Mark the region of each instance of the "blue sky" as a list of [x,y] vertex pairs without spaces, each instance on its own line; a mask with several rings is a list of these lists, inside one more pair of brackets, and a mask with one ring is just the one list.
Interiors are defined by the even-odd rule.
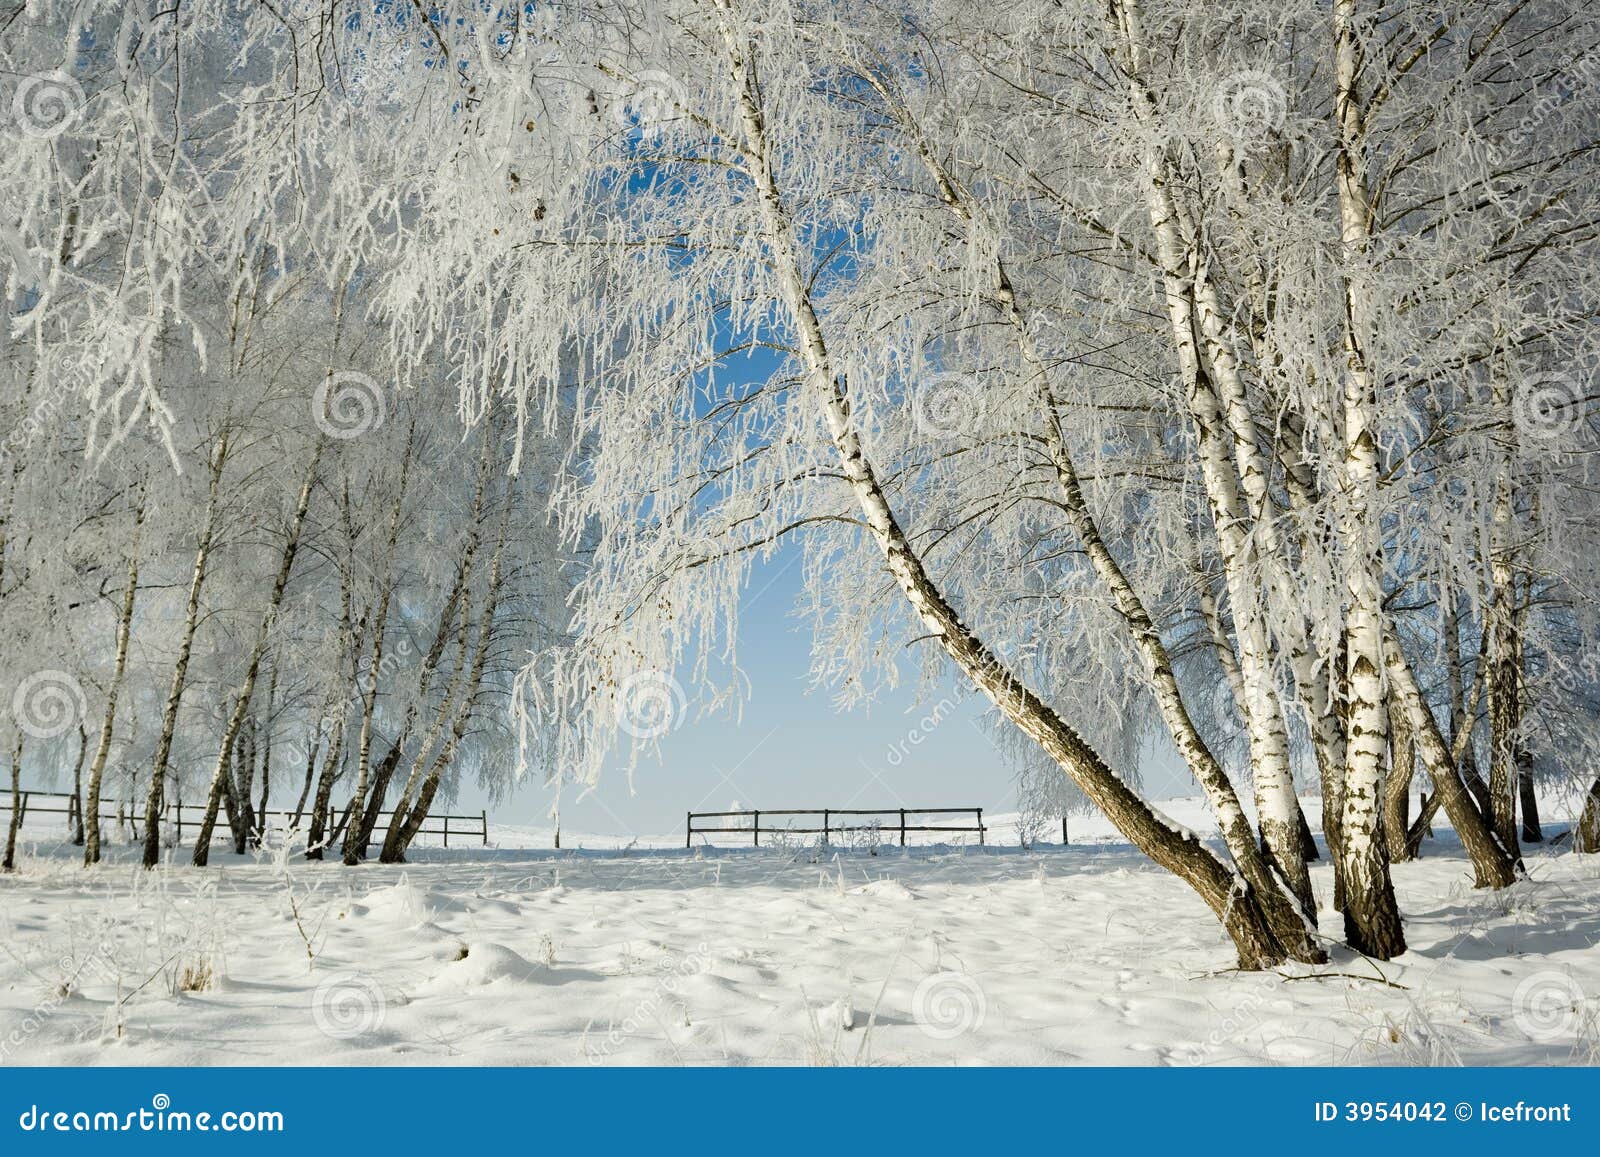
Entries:
[[[562,806],[563,827],[570,831],[649,835],[682,831],[685,811],[728,810],[735,804],[750,808],[983,806],[991,810],[1011,810],[1014,796],[1011,773],[979,724],[980,704],[975,696],[965,697],[930,728],[921,724],[936,700],[922,703],[905,687],[865,709],[837,712],[825,690],[808,693],[809,623],[793,615],[802,573],[797,550],[791,548],[755,568],[742,608],[740,655],[751,690],[740,719],[730,714],[689,720],[661,740],[660,762],[646,759],[635,771],[631,791],[622,766],[613,767],[587,800],[575,800],[570,786]],[[553,795],[537,783],[529,783],[510,800],[490,810],[502,822],[542,824]],[[476,792],[463,790],[462,807],[482,807]]]

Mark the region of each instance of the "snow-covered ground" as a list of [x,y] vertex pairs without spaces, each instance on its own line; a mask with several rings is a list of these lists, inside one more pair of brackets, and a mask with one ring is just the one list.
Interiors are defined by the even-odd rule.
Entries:
[[[1212,917],[1182,884],[1112,840],[1101,822],[1074,820],[1072,847],[988,847],[697,849],[592,850],[615,840],[568,835],[555,853],[541,831],[495,830],[491,849],[421,849],[406,867],[309,865],[290,857],[214,855],[212,869],[138,870],[125,848],[92,874],[77,867],[71,850],[41,839],[0,893],[0,1064],[68,1064],[1220,1064],[1593,1063],[1600,1059],[1600,857],[1530,848],[1530,879],[1501,894],[1477,893],[1447,831],[1426,846],[1427,859],[1395,868],[1411,951],[1379,966],[1337,948],[1326,968],[1241,975]],[[1205,830],[1194,801],[1167,801],[1169,815]],[[1326,902],[1331,870],[1321,862],[1315,880]]]

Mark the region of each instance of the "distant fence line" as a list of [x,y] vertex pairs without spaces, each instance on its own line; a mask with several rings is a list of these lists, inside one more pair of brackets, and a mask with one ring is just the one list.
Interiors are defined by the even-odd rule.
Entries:
[[[825,846],[831,834],[847,835],[854,832],[877,831],[880,835],[898,832],[900,846],[906,846],[908,833],[976,833],[980,845],[984,845],[986,828],[983,822],[983,808],[958,808],[832,809],[756,809],[749,811],[687,813],[685,847],[690,848],[695,834],[734,833],[751,835],[754,846],[760,846],[760,834],[820,834]],[[762,826],[762,818],[821,816],[822,827]],[[946,824],[908,823],[908,817],[925,817],[937,815],[972,815],[976,825],[960,826]],[[731,826],[695,826],[698,820],[721,820],[735,817],[749,822]],[[877,822],[834,824],[834,817],[868,817],[880,817]],[[883,823],[881,817],[888,817],[895,822]]]
[[[687,812],[685,848],[692,848],[694,835],[734,834],[751,836],[753,846],[760,846],[761,835],[820,835],[825,846],[831,836],[875,831],[881,836],[898,836],[900,846],[906,846],[908,834],[976,834],[979,846],[985,845],[987,831],[981,806],[954,808],[822,809],[754,809],[747,811]],[[441,836],[444,847],[449,847],[451,838],[475,837],[486,848],[489,843],[487,810],[474,815],[430,815],[416,834]],[[74,816],[73,797],[69,792],[25,791],[20,794],[20,813],[25,820],[29,814]],[[169,802],[162,809],[163,821],[172,824],[179,841],[187,829],[198,829],[206,805]],[[101,798],[100,821],[128,822],[136,832],[143,819],[142,808],[133,807],[125,800]],[[296,817],[287,809],[251,810],[257,824],[262,816],[279,819],[287,828]],[[913,822],[935,816],[971,816],[973,824]],[[395,813],[380,810],[375,831],[386,831]],[[821,826],[793,826],[794,817],[821,817]],[[11,811],[11,793],[0,789],[0,814]],[[214,831],[213,841],[231,841],[232,833],[224,824]],[[1062,844],[1068,844],[1067,820],[1062,818]],[[738,820],[732,824],[703,824],[707,820]],[[555,848],[561,848],[559,828],[555,836]],[[781,818],[789,821],[779,824],[764,822]],[[860,822],[863,817],[874,817],[870,822]]]
[[[446,848],[451,837],[477,836],[484,846],[488,846],[487,814],[484,810],[478,815],[429,815],[417,835],[441,835]],[[72,794],[59,792],[25,791],[21,793],[19,812],[23,819],[30,813],[70,816],[75,813]],[[163,820],[174,825],[177,838],[181,840],[185,827],[197,829],[206,809],[202,804],[167,803],[163,808]],[[125,800],[100,800],[100,820],[142,822],[143,810],[130,808]],[[250,814],[258,820],[262,816],[282,819],[286,827],[295,819],[295,813],[282,809],[252,810]],[[394,815],[393,811],[379,811],[376,831],[386,831]],[[9,791],[0,791],[0,812],[11,811],[11,799]],[[213,840],[232,840],[231,831],[224,825],[214,832]],[[58,806],[50,806],[49,801],[60,801]]]

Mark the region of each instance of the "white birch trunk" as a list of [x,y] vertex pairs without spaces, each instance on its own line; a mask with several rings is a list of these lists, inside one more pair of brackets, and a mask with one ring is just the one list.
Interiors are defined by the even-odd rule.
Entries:
[[207,503],[193,564],[179,649],[163,712],[162,728],[152,765],[151,781],[146,802],[142,860],[144,868],[153,869],[160,861],[160,839],[165,783],[182,698],[187,685],[187,673],[200,616],[200,597],[210,563],[219,509],[221,481],[231,447],[232,431],[225,429],[220,436],[210,466]]
[[384,649],[388,614],[393,594],[393,568],[407,488],[416,424],[414,416],[407,436],[405,456],[402,461],[395,503],[392,509],[385,549],[378,609],[374,619],[373,641],[368,671],[369,683],[364,695],[362,720],[357,743],[357,784],[347,811],[347,822],[342,849],[342,862],[347,866],[354,866],[360,862],[365,850],[362,838],[364,808],[369,789],[372,733]]
[[208,863],[210,842],[222,793],[229,790],[230,762],[233,748],[249,708],[257,679],[298,550],[311,497],[326,440],[319,437],[315,445],[288,530],[279,568],[247,664],[243,681],[236,693],[233,708],[225,728],[210,786],[205,812],[196,839],[192,861],[195,866],[202,867]]
[[[1282,905],[1280,889],[1257,847],[1247,818],[1226,772],[1197,729],[1185,703],[1166,648],[1151,615],[1107,545],[1091,509],[1060,420],[1061,407],[1003,260],[996,254],[985,271],[995,300],[1014,335],[1025,372],[1041,416],[1044,439],[1067,516],[1097,575],[1113,597],[1114,604],[1127,625],[1145,666],[1146,678],[1172,739],[1204,793],[1238,869],[1258,892],[1276,934],[1297,957],[1320,953],[1311,939],[1315,908],[1297,896],[1300,912]],[[904,116],[902,125],[912,136],[942,202],[966,228],[972,226],[982,209],[966,200],[912,119]],[[892,95],[869,74],[867,78],[891,108],[896,107]]]
[[1353,949],[1386,960],[1406,950],[1379,818],[1386,730],[1382,596],[1378,579],[1380,560],[1372,510],[1377,492],[1378,456],[1375,428],[1375,378],[1365,346],[1374,320],[1363,269],[1371,216],[1366,185],[1363,111],[1357,87],[1361,64],[1355,0],[1334,0],[1336,110],[1340,135],[1337,176],[1341,231],[1347,267],[1344,279],[1346,368],[1342,385],[1345,493],[1340,517],[1345,550],[1348,604],[1344,634],[1346,646],[1347,758],[1342,816],[1343,860],[1347,890],[1345,914],[1347,938]]
[[129,550],[124,589],[116,631],[114,661],[97,745],[89,770],[87,795],[84,805],[84,827],[85,867],[99,863],[101,853],[101,834],[99,820],[103,777],[113,742],[119,695],[126,668],[140,567],[141,529],[146,510],[142,490],[135,518],[135,529]]
[[[1515,858],[1520,859],[1517,819],[1517,792],[1518,778],[1516,735],[1518,724],[1518,671],[1512,537],[1513,496],[1509,452],[1501,454],[1496,465],[1490,533],[1490,597],[1485,619],[1488,646],[1489,768],[1488,787],[1491,822],[1498,841]],[[1503,372],[1493,373],[1491,405],[1503,422],[1503,437],[1516,439],[1516,427],[1512,418],[1510,388]]]
[[732,78],[739,92],[745,139],[745,165],[755,187],[763,236],[795,328],[808,383],[821,400],[823,415],[847,481],[891,573],[916,614],[955,663],[1009,719],[1042,747],[1140,850],[1190,883],[1220,917],[1238,948],[1242,967],[1263,967],[1283,959],[1286,951],[1265,925],[1251,889],[1191,835],[1176,830],[1137,796],[1063,720],[1018,680],[966,626],[928,574],[893,513],[852,424],[844,384],[836,374],[808,292],[789,218],[777,186],[762,115],[749,72],[745,48],[731,22],[728,0],[717,0]]
[[[1237,441],[1228,429],[1217,388],[1206,365],[1236,379],[1231,353],[1209,348],[1211,361],[1204,365],[1197,335],[1206,313],[1197,297],[1203,286],[1199,253],[1183,239],[1179,226],[1179,207],[1169,190],[1170,174],[1160,145],[1148,147],[1144,162],[1146,206],[1160,264],[1168,318],[1198,442],[1200,461],[1234,614],[1244,698],[1241,704],[1249,738],[1259,826],[1264,840],[1306,916],[1314,919],[1316,906],[1300,840],[1299,810],[1289,759],[1288,731],[1272,667],[1270,642],[1260,606],[1261,594],[1252,571],[1252,550],[1235,453]],[[1134,0],[1113,0],[1110,11],[1115,31],[1123,44],[1131,100],[1148,121],[1155,102],[1142,80],[1143,38]]]

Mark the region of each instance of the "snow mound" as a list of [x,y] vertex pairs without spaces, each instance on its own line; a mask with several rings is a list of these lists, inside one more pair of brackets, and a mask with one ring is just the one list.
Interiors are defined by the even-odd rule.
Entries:
[[466,905],[458,899],[442,893],[418,890],[405,875],[393,885],[373,890],[352,906],[352,914],[359,917],[389,920],[413,926],[428,922],[439,914],[466,911]]
[[896,900],[908,901],[916,899],[916,894],[897,880],[884,879],[875,881],[850,889],[850,895],[870,896]]
[[486,942],[475,942],[457,947],[458,958],[450,960],[442,971],[424,984],[420,991],[435,993],[456,992],[466,989],[483,987],[503,981],[520,982],[533,980],[540,967],[504,945]]

